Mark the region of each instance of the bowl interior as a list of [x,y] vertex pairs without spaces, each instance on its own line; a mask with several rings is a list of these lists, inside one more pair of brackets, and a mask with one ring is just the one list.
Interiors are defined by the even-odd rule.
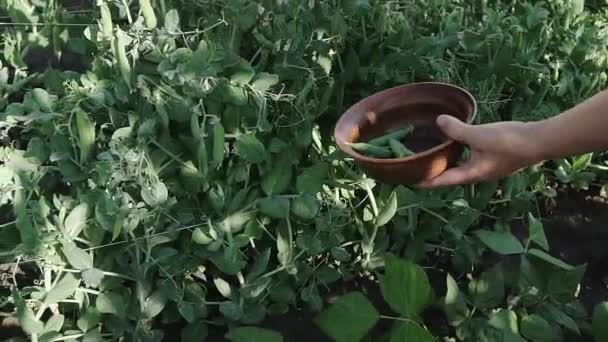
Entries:
[[[465,122],[470,122],[475,112],[475,102],[470,94],[463,89],[448,84],[436,83],[418,83],[393,88],[377,93],[359,102],[345,112],[338,122],[335,132],[337,141],[341,149],[355,158],[386,162],[413,158],[440,148],[449,142],[436,125],[436,118],[443,113],[454,116]],[[380,159],[363,156],[352,149],[347,143],[365,141],[385,134],[390,131],[408,125],[414,125],[415,129],[413,133],[404,140],[405,145],[417,154],[410,157],[398,159]]]

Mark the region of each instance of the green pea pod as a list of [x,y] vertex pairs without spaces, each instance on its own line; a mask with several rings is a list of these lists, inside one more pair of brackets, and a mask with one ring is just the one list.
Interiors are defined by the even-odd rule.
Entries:
[[374,157],[387,158],[391,157],[392,153],[389,149],[382,147],[377,146],[366,143],[350,143],[349,145],[357,151],[363,154]]
[[413,155],[414,153],[402,144],[402,143],[395,139],[390,139],[389,141],[389,145],[395,157],[401,158]]
[[201,127],[199,123],[198,117],[198,113],[194,112],[192,112],[190,120],[190,126],[192,137],[196,139],[202,138],[202,132]]
[[121,74],[129,89],[131,89],[132,68],[127,57],[125,46],[127,45],[127,34],[121,30],[118,29],[112,43],[113,52],[116,59],[119,70]]
[[79,141],[78,141],[80,149],[80,163],[85,163],[90,157],[93,151],[95,142],[95,129],[94,125],[89,118],[87,113],[83,111],[78,110],[75,115]]
[[99,4],[100,9],[101,19],[101,25],[103,36],[107,39],[111,39],[112,37],[113,24],[112,21],[111,13],[106,1],[102,1],[100,5]]
[[157,18],[155,14],[154,10],[151,4],[150,0],[140,0],[140,8],[141,8],[145,23],[147,28],[152,29],[156,28],[157,24]]
[[201,137],[198,144],[198,163],[199,169],[203,175],[206,175],[208,170],[208,153],[206,144],[205,139]]
[[399,129],[388,133],[384,135],[370,140],[368,144],[379,146],[383,146],[388,143],[390,139],[402,140],[410,134],[414,129],[414,127],[410,125]]
[[225,130],[221,122],[217,122],[213,127],[213,145],[212,154],[213,164],[217,167],[221,165],[224,159]]

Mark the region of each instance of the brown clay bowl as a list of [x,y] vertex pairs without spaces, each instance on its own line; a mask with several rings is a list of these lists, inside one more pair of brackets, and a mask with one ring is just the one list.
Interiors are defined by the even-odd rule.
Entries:
[[[471,124],[476,114],[477,106],[475,99],[468,91],[450,84],[435,82],[423,82],[399,86],[376,93],[362,100],[351,107],[340,117],[335,128],[334,134],[338,147],[349,156],[371,177],[387,184],[414,184],[436,177],[455,164],[462,153],[464,146],[445,137],[436,124],[437,117],[442,114],[451,115]],[[404,158],[384,159],[365,156],[354,150],[348,143],[366,141],[409,124],[413,125],[416,130],[403,142],[416,154]]]

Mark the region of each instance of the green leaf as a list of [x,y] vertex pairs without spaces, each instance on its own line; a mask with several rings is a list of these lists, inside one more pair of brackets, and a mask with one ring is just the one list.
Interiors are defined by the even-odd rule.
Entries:
[[48,113],[53,112],[54,105],[57,100],[57,96],[52,96],[45,90],[41,88],[35,88],[31,90],[31,94],[34,100],[38,105],[42,111]]
[[164,203],[168,198],[168,190],[164,183],[160,181],[157,181],[147,187],[141,189],[141,196],[145,203],[152,207],[157,207]]
[[313,194],[309,193],[305,193],[292,200],[291,205],[291,210],[293,214],[303,219],[308,220],[314,219],[317,215],[320,209],[320,204],[318,199]]
[[279,333],[272,330],[255,327],[249,327],[245,326],[232,329],[225,335],[227,339],[233,342],[283,342],[283,337]]
[[118,316],[122,318],[126,316],[126,302],[124,298],[120,294],[109,291],[104,292],[97,296],[96,303],[96,308],[100,313],[111,314]]
[[390,337],[390,342],[434,342],[435,339],[430,332],[418,325],[411,321],[404,322],[396,321],[393,326],[391,330]]
[[510,332],[514,334],[519,334],[518,322],[516,313],[511,310],[502,309],[498,311],[493,313],[492,313],[488,322],[489,325],[494,327],[498,329]]
[[257,206],[261,213],[270,217],[275,218],[284,218],[288,217],[290,208],[290,203],[288,198],[282,197],[274,196],[276,197],[270,197],[259,199],[257,202]]
[[500,232],[484,230],[479,230],[474,232],[477,237],[489,248],[495,252],[502,255],[520,254],[524,252],[524,248],[519,240],[509,232]]
[[521,332],[523,336],[529,340],[536,342],[546,342],[559,341],[560,339],[557,333],[555,328],[550,325],[547,321],[540,316],[535,314],[524,316],[521,320]]
[[80,330],[84,332],[88,331],[97,326],[100,321],[101,317],[100,313],[95,307],[91,306],[86,308],[86,312],[80,316],[77,321],[77,325]]
[[469,292],[475,305],[480,308],[491,308],[501,304],[505,295],[505,283],[502,268],[498,265],[489,270],[482,273],[479,279],[474,279],[469,282]]
[[267,157],[267,153],[265,148],[263,144],[252,134],[247,134],[241,135],[236,139],[235,150],[236,154],[248,162],[256,164],[265,161]]
[[63,253],[67,260],[70,265],[79,270],[83,270],[88,269],[93,267],[93,261],[91,255],[86,252],[78,247],[73,243],[69,242],[63,243]]
[[279,79],[277,75],[271,74],[264,72],[262,72],[257,74],[252,83],[253,88],[258,91],[265,92],[278,83]]
[[241,59],[240,63],[237,66],[232,72],[230,79],[231,83],[243,86],[249,83],[253,79],[255,72],[253,68],[247,60]]
[[329,336],[336,342],[349,342],[361,340],[379,320],[380,316],[378,312],[365,296],[359,292],[351,292],[339,298],[332,306],[325,310],[315,318],[315,323]]
[[448,320],[450,325],[454,326],[458,326],[468,318],[469,314],[469,310],[465,299],[458,286],[456,282],[450,274],[448,274],[446,284],[447,282],[447,292],[444,301],[445,309]]
[[175,9],[171,9],[165,14],[164,19],[164,27],[167,32],[171,33],[175,33],[179,30],[180,24],[180,20],[178,11]]
[[529,237],[530,241],[534,242],[546,251],[549,251],[549,246],[544,230],[542,223],[530,213],[528,213],[528,221]]
[[28,307],[16,288],[12,288],[12,294],[14,302],[17,309],[18,318],[20,326],[26,333],[31,334],[37,334],[41,333],[44,329],[43,323],[36,318],[32,310]]
[[60,314],[56,314],[56,315],[51,316],[48,321],[44,324],[44,333],[53,332],[59,332],[63,326],[65,318],[64,315]]
[[204,341],[208,334],[208,330],[207,326],[205,322],[195,322],[189,324],[182,329],[181,334],[181,342],[197,342]]
[[301,193],[307,192],[312,193],[316,193],[322,190],[322,187],[327,177],[329,170],[329,166],[325,163],[318,163],[310,167],[305,168],[302,172],[297,178],[296,186],[297,190]]
[[527,253],[536,257],[553,265],[568,271],[573,269],[573,266],[569,265],[562,261],[552,256],[541,250],[532,248]]
[[592,329],[595,342],[608,342],[608,302],[603,302],[596,305],[593,312],[592,323]]
[[575,298],[578,293],[579,288],[586,270],[587,265],[585,263],[584,265],[578,266],[568,271],[560,269],[557,269],[552,272],[549,277],[547,287],[547,292],[555,301],[562,303],[569,303]]
[[164,290],[160,289],[155,291],[147,298],[143,304],[142,312],[145,317],[149,318],[153,318],[157,316],[164,308],[168,300],[167,294]]
[[400,259],[389,254],[385,259],[385,274],[380,280],[380,287],[384,299],[394,311],[406,317],[412,318],[417,317],[432,303],[433,297],[433,292],[426,274],[422,268],[412,262]]
[[67,217],[65,221],[64,226],[68,235],[72,238],[77,237],[82,231],[85,227],[88,214],[88,205],[85,203],[79,203],[70,213]]
[[97,288],[101,282],[104,277],[104,272],[96,268],[90,268],[81,272],[81,277],[84,282],[88,287]]
[[389,197],[381,211],[379,212],[375,222],[376,227],[380,227],[385,225],[390,222],[391,219],[395,216],[397,209],[397,197],[396,192],[392,192]]
[[74,294],[80,283],[80,280],[75,277],[72,273],[66,273],[45,296],[44,303],[48,305],[54,304],[69,297]]
[[[268,195],[274,195],[279,194],[285,191],[289,187],[292,175],[292,169],[289,164],[281,163],[276,163],[268,173],[264,175],[261,185],[263,191]],[[277,167],[278,165],[282,165],[282,167]]]

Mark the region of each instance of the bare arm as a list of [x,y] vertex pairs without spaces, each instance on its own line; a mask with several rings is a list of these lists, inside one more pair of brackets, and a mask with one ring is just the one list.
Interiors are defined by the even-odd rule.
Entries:
[[561,158],[591,152],[608,150],[608,91],[603,91],[571,109],[557,116],[533,124],[535,137],[532,141],[538,143],[538,160]]
[[502,178],[524,167],[549,159],[557,159],[584,153],[608,150],[608,91],[603,91],[569,110],[549,119],[531,123],[515,122],[501,122],[475,126],[466,124],[450,116],[440,116],[437,121],[438,125],[447,136],[468,145],[472,150],[471,158],[461,165],[448,170],[434,179],[419,185],[428,188],[458,185]]

